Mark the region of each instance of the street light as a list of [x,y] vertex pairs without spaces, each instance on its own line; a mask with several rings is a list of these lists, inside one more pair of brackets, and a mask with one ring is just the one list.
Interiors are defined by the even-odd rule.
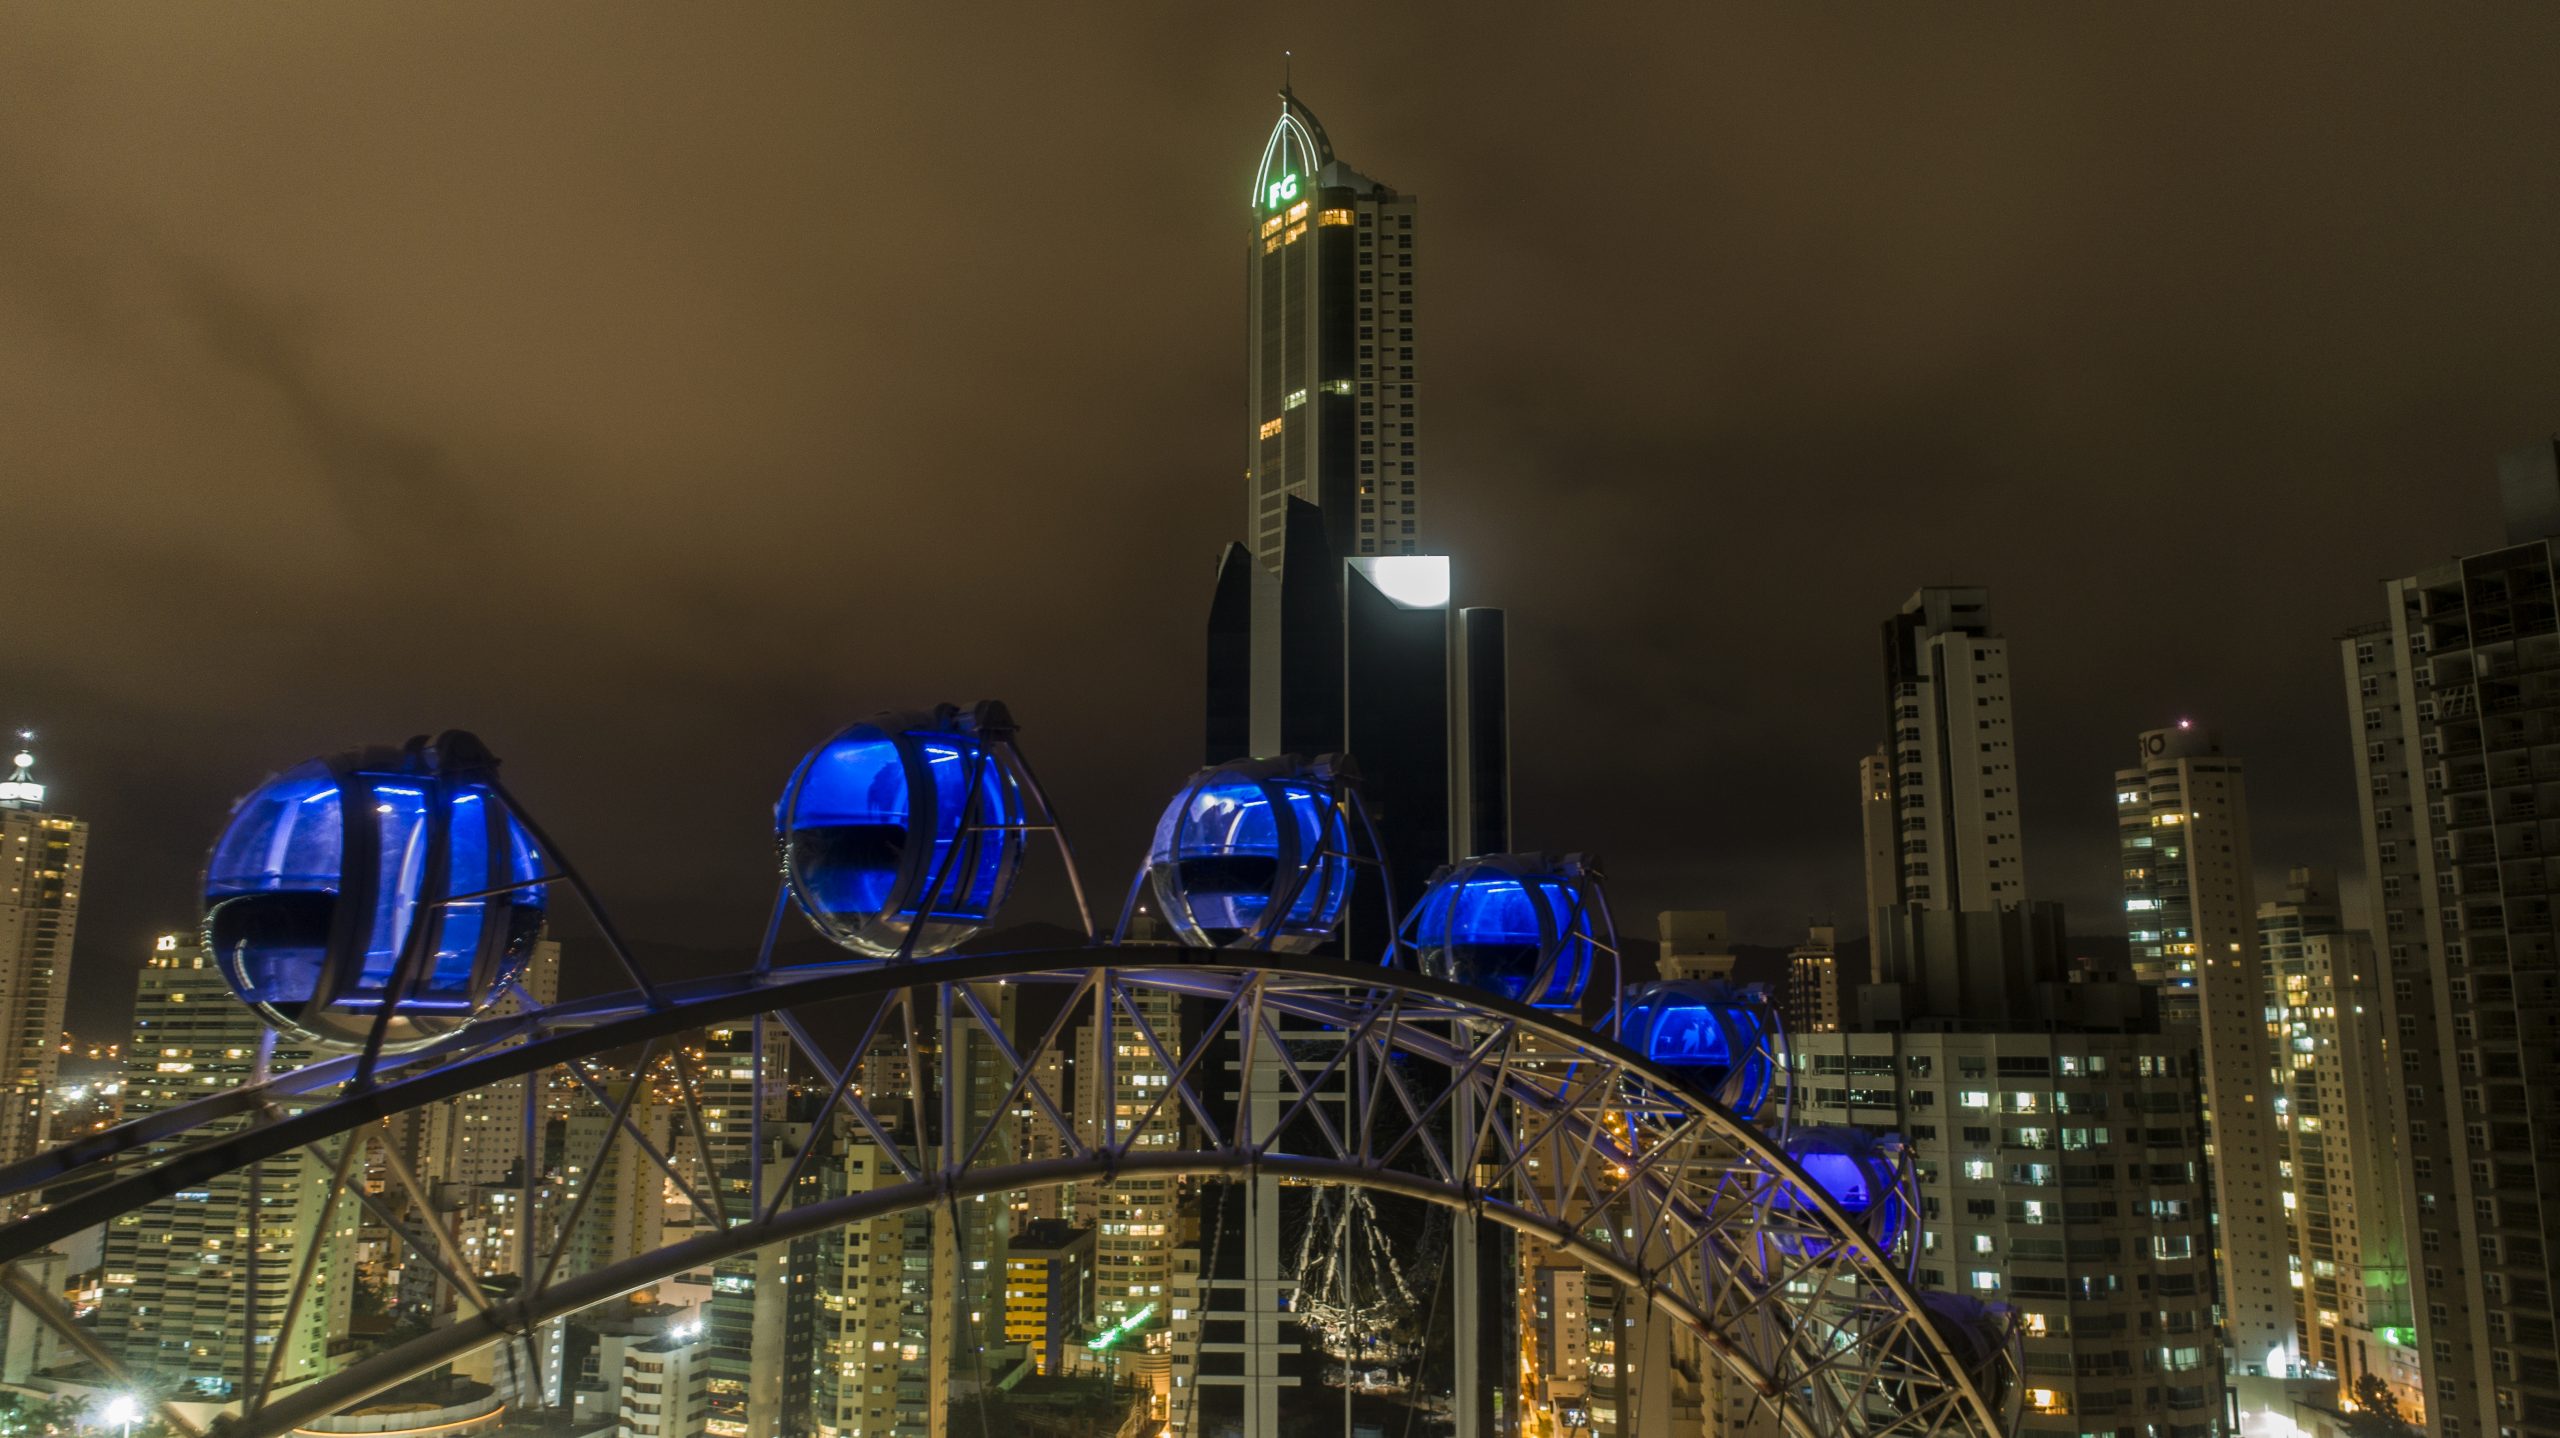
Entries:
[[140,1399],[131,1394],[117,1394],[108,1399],[101,1412],[102,1421],[107,1424],[121,1426],[124,1438],[131,1438],[133,1426],[144,1417],[144,1407]]

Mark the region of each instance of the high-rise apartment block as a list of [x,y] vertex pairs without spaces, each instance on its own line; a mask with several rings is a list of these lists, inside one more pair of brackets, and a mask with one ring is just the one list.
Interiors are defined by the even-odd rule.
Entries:
[[[1067,1138],[1047,1114],[1073,1115],[1077,1110],[1075,1098],[1070,1089],[1070,1071],[1063,1048],[1053,1043],[1029,1057],[1033,1069],[1030,1085],[1013,1106],[1013,1129],[1022,1144],[1022,1160],[1034,1162],[1062,1159],[1069,1152]],[[1067,1220],[1074,1216],[1077,1197],[1074,1185],[1048,1185],[1015,1193],[1012,1197],[1013,1225],[1017,1233],[1035,1222]],[[1045,1111],[1032,1095],[1033,1088],[1047,1101]]]
[[[1991,627],[1982,589],[1924,588],[1884,624],[1885,745],[1861,762],[1861,803],[1871,919],[1869,980],[1848,993],[1839,1033],[1801,1023],[1791,1038],[1796,1120],[1889,1129],[1905,1135],[1920,1188],[1919,1281],[2016,1308],[2024,1330],[2024,1434],[2203,1438],[2224,1432],[2226,1359],[2213,1308],[2212,1241],[2194,1040],[2162,1028],[2156,996],[2136,983],[2101,980],[2071,959],[2060,906],[2028,900],[2024,874],[2007,646]],[[1718,1418],[1736,1432],[1751,1399],[1719,1381],[1711,1398]]]
[[2282,1203],[2284,1154],[2277,1123],[2266,972],[2261,956],[2242,767],[2208,731],[2185,721],[2138,737],[2136,765],[2116,772],[2116,799],[2126,924],[2135,980],[2156,990],[2165,1029],[2194,1032],[2200,1051],[2222,1326],[2237,1373],[2284,1375],[2298,1347],[2287,1261],[2292,1231]]
[[[490,1188],[508,1183],[525,1154],[524,1094],[530,1077],[496,1081],[425,1111],[424,1122],[428,1136],[423,1174],[430,1181],[461,1185],[465,1190]],[[545,939],[536,945],[518,982],[536,1008],[548,1006],[558,999],[560,952],[558,942]],[[494,1016],[516,1014],[523,1001],[511,992],[500,997],[492,1007]]]
[[[2135,984],[2092,981],[2073,972],[2057,907],[2046,903],[1990,914],[1901,908],[1878,945],[1877,982],[1861,992],[1850,1030],[1791,1037],[1796,1121],[1853,1124],[1901,1132],[1912,1152],[1920,1196],[1919,1282],[2015,1306],[2024,1330],[2025,1434],[2059,1437],[2126,1431],[2207,1438],[2224,1408],[2224,1353],[2212,1312],[2211,1233],[2197,1121],[2200,1085],[2191,1038],[2161,1031],[2152,994]],[[1731,1384],[1719,1384],[1718,1411],[1735,1420]]]
[[1984,589],[1932,587],[1917,591],[1883,627],[1892,826],[1898,863],[1891,895],[1870,895],[1876,908],[1903,903],[1944,910],[1995,910],[2023,902],[2025,890],[2007,641],[1991,629]]
[[2272,1004],[2278,1013],[2277,1110],[2284,1151],[2298,1328],[2304,1366],[2336,1374],[2342,1400],[2354,1402],[2375,1378],[2391,1391],[2403,1417],[2422,1416],[2426,1406],[2410,1302],[2408,1256],[2391,1122],[2393,1062],[2380,997],[2380,960],[2368,935],[2343,929],[2334,871],[2295,867],[2282,897],[2259,904],[2258,921]]
[[1781,1013],[1791,1032],[1805,1033],[1834,1032],[1842,1026],[1836,929],[1828,925],[1811,925],[1805,942],[1790,951],[1783,995],[1779,998]]
[[[1173,994],[1148,988],[1130,994],[1132,1005],[1154,1039],[1124,1018],[1114,1029],[1110,1062],[1106,1064],[1097,1028],[1089,1024],[1076,1030],[1079,1128],[1087,1143],[1098,1146],[1126,1143],[1132,1152],[1177,1148],[1185,1115],[1168,1087],[1172,1070],[1157,1054],[1159,1044],[1176,1065],[1182,1056],[1179,1003]],[[1167,1292],[1174,1251],[1181,1241],[1176,1213],[1180,1182],[1171,1175],[1148,1172],[1093,1186],[1090,1207],[1097,1232],[1093,1262],[1096,1318],[1106,1324],[1119,1324],[1150,1308],[1128,1341],[1141,1353],[1164,1346],[1146,1338],[1166,1328]]]
[[[922,1228],[921,1215],[896,1214],[837,1227],[821,1235],[815,1262],[817,1322],[813,1392],[813,1429],[818,1438],[886,1438],[927,1425],[927,1382],[922,1372],[921,1323],[909,1328],[904,1291],[908,1231]],[[837,1160],[828,1167],[829,1196],[869,1192],[905,1181],[894,1160],[848,1117],[836,1123]]]
[[[330,1202],[331,1170],[312,1151],[294,1150],[246,1170],[220,1175],[113,1220],[106,1230],[98,1337],[127,1363],[178,1390],[219,1399],[236,1396],[251,1338],[243,1330],[244,1308],[255,1316],[259,1382],[271,1363],[281,1387],[327,1374],[332,1338],[348,1331],[353,1299],[352,1265],[357,1205],[342,1195]],[[127,1113],[138,1118],[253,1081],[270,1031],[232,995],[220,971],[189,935],[161,934],[139,977],[125,1076]],[[269,1066],[284,1071],[312,1059],[307,1050],[277,1049]],[[189,1136],[239,1129],[254,1120],[244,1116],[212,1121]],[[307,1287],[298,1287],[315,1245],[321,1249]],[[173,1140],[150,1150],[156,1155],[180,1144]]]
[[1284,87],[1280,117],[1268,138],[1250,198],[1251,236],[1247,249],[1248,533],[1254,559],[1277,573],[1284,543],[1286,502],[1293,497],[1320,507],[1333,551],[1344,556],[1418,553],[1420,479],[1419,404],[1415,338],[1415,199],[1367,178],[1336,158],[1320,121]]
[[701,1438],[708,1425],[708,1347],[697,1320],[637,1340],[608,1335],[599,1342],[597,1360],[613,1384],[618,1399],[614,1412],[614,1438]]
[[45,786],[32,777],[33,755],[22,748],[15,754],[12,774],[0,784],[0,1164],[27,1158],[45,1145],[48,1105],[56,1079],[88,834],[85,822],[46,809]]
[[2560,1206],[2547,1175],[2560,1135],[2560,838],[2560,644],[2560,586],[2555,586],[2555,535],[2560,535],[2560,454],[2543,442],[2503,457],[2499,470],[2508,524],[2505,546],[2439,563],[2384,585],[2384,623],[2346,635],[2341,644],[2382,967],[2378,991],[2395,1060],[2386,1078],[2401,1107],[2394,1117],[2429,1429],[2446,1438],[2549,1438],[2560,1430]]
[[2024,1330],[2025,1412],[2020,1434],[2066,1438],[2127,1430],[2205,1438],[2223,1410],[2223,1352],[2211,1309],[2210,1242],[2193,1122],[2199,1087],[2185,1043],[2152,1032],[2019,1029],[1802,1034],[1792,1040],[1798,1121],[1859,1124],[1901,1132],[1913,1148],[1921,1203],[1919,1282],[2016,1307]]
[[1894,774],[1890,748],[1880,745],[1873,753],[1860,757],[1859,778],[1866,906],[1871,925],[1877,912],[1900,903],[1903,862],[1900,849],[1903,839],[1902,820],[1895,802]]
[[1039,1220],[1016,1233],[1005,1260],[1006,1341],[1023,1349],[1039,1375],[1065,1373],[1069,1344],[1093,1318],[1095,1230],[1054,1220]]

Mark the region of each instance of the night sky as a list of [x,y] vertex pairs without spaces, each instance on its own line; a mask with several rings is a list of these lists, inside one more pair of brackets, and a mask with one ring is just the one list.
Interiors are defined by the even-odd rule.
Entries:
[[1633,930],[1672,904],[1730,908],[1742,938],[1788,943],[1814,913],[1860,925],[1856,760],[1880,737],[1879,621],[1920,583],[1985,583],[2014,651],[2030,891],[2074,904],[2076,931],[2114,928],[2111,775],[2139,729],[2193,715],[2249,762],[2261,876],[2300,860],[2356,863],[2348,719],[2333,637],[2380,614],[2377,580],[2498,539],[2492,456],[2560,426],[2560,201],[2550,96],[2560,11],[2514,7],[1802,7],[1585,13],[1587,7],[735,7],[15,6],[0,14],[1,724],[31,726],[59,806],[93,822],[73,1024],[113,1035],[151,931],[193,921],[195,871],[231,797],[308,753],[469,726],[636,928],[680,944],[751,943],[771,892],[770,799],[805,746],[874,710],[991,695],[1011,703],[1099,888],[1117,898],[1157,806],[1199,758],[1201,634],[1216,550],[1242,527],[1242,256],[1283,47],[1344,160],[1419,196],[1426,544],[1457,556],[1460,598],[1513,613],[1518,842],[1603,855]]

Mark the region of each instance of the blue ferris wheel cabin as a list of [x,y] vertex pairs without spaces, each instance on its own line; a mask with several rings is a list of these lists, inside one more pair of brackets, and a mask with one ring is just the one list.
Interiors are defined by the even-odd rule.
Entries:
[[[1786,1153],[1834,1205],[1859,1224],[1880,1251],[1890,1252],[1904,1233],[1909,1217],[1909,1204],[1903,1188],[1904,1166],[1899,1136],[1839,1125],[1799,1128],[1785,1137]],[[1815,1204],[1790,1180],[1781,1180],[1776,1208],[1811,1214]]]
[[1352,865],[1347,811],[1350,774],[1337,760],[1288,758],[1214,765],[1197,773],[1164,811],[1149,851],[1148,877],[1162,915],[1185,945],[1307,953],[1327,941],[1340,925],[1350,889]]
[[469,735],[448,734],[435,741],[311,760],[278,775],[237,803],[205,870],[204,944],[234,992],[278,1030],[327,1047],[364,1043],[386,1003],[397,1017],[384,1036],[391,1048],[422,1042],[471,1018],[521,973],[546,920],[544,863],[537,845],[494,784],[495,760]]
[[984,703],[966,711],[946,704],[927,714],[882,717],[841,730],[802,758],[776,806],[776,830],[787,883],[797,906],[820,933],[841,947],[871,958],[929,957],[945,953],[985,927],[1009,896],[1023,848],[1024,796],[1011,753],[1013,725],[1000,704]]
[[1620,1035],[1625,1043],[1656,1066],[1686,1076],[1702,1091],[1742,1118],[1756,1118],[1773,1094],[1777,1072],[1783,1067],[1783,1028],[1763,992],[1719,982],[1660,981],[1633,990],[1622,1012]]
[[[1595,948],[1595,923],[1606,922],[1595,901],[1597,876],[1578,856],[1525,854],[1481,856],[1447,868],[1437,874],[1407,920],[1408,938],[1424,972],[1539,1008],[1569,1010],[1577,1007],[1589,982]],[[1601,940],[1614,948],[1614,933]]]

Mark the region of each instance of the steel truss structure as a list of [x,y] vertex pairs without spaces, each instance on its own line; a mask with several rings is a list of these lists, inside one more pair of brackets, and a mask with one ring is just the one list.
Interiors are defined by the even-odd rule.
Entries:
[[[0,1195],[21,1214],[0,1228],[0,1284],[114,1376],[119,1363],[18,1267],[19,1260],[92,1226],[257,1162],[301,1152],[338,1177],[327,1203],[364,1206],[450,1287],[457,1306],[441,1324],[296,1386],[276,1381],[290,1310],[263,1365],[243,1357],[235,1438],[277,1438],[489,1344],[519,1342],[538,1377],[540,1325],[721,1259],[864,1220],[1052,1185],[1144,1174],[1258,1176],[1401,1193],[1500,1223],[1614,1278],[1686,1327],[1796,1435],[2000,1435],[2015,1430],[2015,1350],[1978,1375],[1916,1297],[1898,1264],[1765,1134],[1573,1019],[1409,972],[1332,960],[1130,943],[886,964],[849,963],[764,970],[495,1015],[410,1053],[337,1057],[86,1136],[0,1172]],[[381,1139],[382,1120],[523,1077],[528,1128],[546,1075],[613,1115],[594,1173],[626,1144],[716,1223],[697,1237],[582,1272],[568,1262],[585,1197],[549,1223],[520,1222],[512,1286],[484,1285],[407,1168]],[[755,1164],[742,1193],[710,1176],[689,1034],[773,1015],[794,1042],[754,1048],[754,1093],[776,1081],[819,1095],[841,1131],[877,1145],[896,1182],[831,1198],[799,1180],[820,1146],[806,1144],[778,1180]],[[1147,1110],[1081,1128],[1034,1080],[1034,1058],[1077,1024],[1094,1026],[1102,1072],[1081,1079],[1114,1094],[1114,1065],[1142,1061],[1164,1080]],[[680,1142],[658,1143],[629,1117],[644,1082],[673,1086],[690,1118]],[[1002,985],[1046,1031],[1021,1045],[990,1009]],[[864,1092],[865,1060],[898,1054],[908,1070],[893,1097]],[[1281,1074],[1277,1098],[1236,1076],[1260,1064]],[[1187,1033],[1162,1031],[1163,995],[1184,1005]],[[961,1102],[992,1070],[1001,1098]],[[762,1151],[763,1104],[750,1104],[754,1151]],[[389,1198],[347,1177],[385,1175]],[[529,1161],[523,1213],[536,1214]]]

